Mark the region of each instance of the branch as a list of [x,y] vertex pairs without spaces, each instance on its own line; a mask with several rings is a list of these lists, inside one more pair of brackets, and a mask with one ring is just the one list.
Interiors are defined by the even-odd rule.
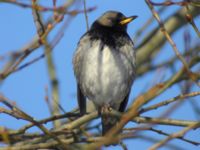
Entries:
[[191,77],[191,78],[200,88],[200,84],[194,80],[193,79],[191,76],[193,76],[193,72],[191,71],[190,70],[187,64],[187,63],[183,57],[180,53],[175,43],[172,39],[170,35],[166,29],[164,24],[161,20],[158,14],[155,10],[153,6],[150,1],[151,0],[145,0],[151,11],[154,17],[157,21],[159,23],[161,32],[163,33],[168,41],[172,47],[176,55],[180,60],[184,66],[189,77]]
[[170,135],[166,138],[158,143],[149,148],[149,150],[155,150],[162,146],[171,140],[175,138],[183,137],[189,130],[194,129],[200,126],[200,122],[196,122],[198,123],[194,123],[191,125],[178,132],[174,133]]
[[[143,64],[146,62],[148,62],[149,59],[154,53],[159,51],[166,41],[166,39],[163,34],[159,29],[159,27],[155,28],[150,34],[146,36],[142,42],[140,43],[138,47],[136,47],[137,53],[136,52],[137,60],[137,65],[138,69]],[[185,10],[184,8],[179,10],[173,14],[163,22],[165,25],[166,29],[171,36],[174,33],[180,28],[187,24],[188,22],[185,18]],[[196,7],[191,7],[190,10],[191,15],[194,17],[198,16],[200,13],[200,9]]]
[[183,100],[185,100],[187,98],[196,96],[200,95],[200,92],[190,92],[192,93],[182,94],[168,100],[165,100],[161,102],[154,105],[150,106],[146,108],[142,108],[140,111],[140,113],[142,113],[146,112],[150,110],[154,110],[161,107],[165,106],[171,103],[180,100],[178,101]]
[[60,139],[55,136],[50,132],[45,127],[39,123],[26,113],[18,108],[19,107],[14,106],[9,100],[1,95],[0,96],[0,102],[2,102],[4,104],[19,115],[19,118],[30,122],[32,123],[40,129],[44,133],[50,137],[54,139],[59,143],[61,147],[65,149],[66,147],[62,142]]
[[[20,7],[34,9],[38,11],[43,12],[51,11],[56,12],[60,14],[65,14],[74,16],[81,13],[84,13],[85,10],[76,10],[68,11],[68,9],[67,8],[71,6],[73,4],[74,4],[75,1],[71,1],[71,2],[68,1],[61,6],[57,7],[49,7],[38,5],[36,6],[20,2],[11,0],[0,0],[0,2],[12,4]],[[96,8],[97,7],[93,7],[86,9],[87,12],[91,12],[95,10]],[[32,0],[34,1],[36,0]]]

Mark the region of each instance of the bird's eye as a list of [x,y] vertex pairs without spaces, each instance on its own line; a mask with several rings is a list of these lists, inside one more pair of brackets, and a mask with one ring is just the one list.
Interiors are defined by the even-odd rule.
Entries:
[[120,20],[117,19],[112,17],[109,17],[108,20],[110,23],[110,24],[114,24],[113,25],[118,23]]
[[113,20],[113,18],[112,17],[108,17],[108,20],[112,22]]

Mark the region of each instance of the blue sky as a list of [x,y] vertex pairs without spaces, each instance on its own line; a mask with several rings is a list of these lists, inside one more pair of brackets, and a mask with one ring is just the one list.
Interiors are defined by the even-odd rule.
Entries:
[[[49,116],[50,114],[44,99],[45,95],[45,89],[46,87],[50,88],[47,70],[45,62],[45,58],[28,67],[8,77],[0,86],[0,93],[2,93],[11,100],[15,101],[20,108],[37,119],[41,119]],[[76,84],[72,68],[72,58],[78,41],[81,36],[86,30],[86,25],[84,15],[83,13],[74,18],[65,32],[64,36],[53,51],[53,55],[57,72],[59,83],[61,104],[65,111],[69,111],[77,106],[76,97]],[[8,54],[12,51],[20,50],[25,45],[31,41],[36,34],[36,30],[31,12],[31,10],[7,4],[0,4],[0,16],[1,20],[0,27],[0,39],[1,43],[0,50],[0,56]],[[117,0],[113,1],[103,0],[87,0],[87,7],[97,6],[96,10],[88,14],[90,26],[94,20],[107,10],[115,10],[123,12],[127,16],[136,15],[140,16],[136,20],[129,25],[128,32],[131,37],[134,37],[135,32],[142,26],[151,15],[150,11],[144,1]],[[146,87],[150,88],[152,84],[152,80],[156,75],[151,73],[141,78],[137,79],[133,87],[130,99],[134,98],[142,92],[146,91]],[[5,126],[13,129],[17,129],[28,122],[14,119],[6,115],[0,114],[0,126]],[[186,110],[191,110],[190,104],[183,104],[173,115],[174,118],[183,119],[196,119],[194,113]],[[153,144],[152,143],[138,139],[131,139],[126,142],[127,146],[130,148],[135,145],[141,150],[146,149]],[[174,97],[181,92],[175,87],[171,87],[166,94],[163,94],[153,102],[156,102]],[[183,49],[183,31],[186,28],[182,29],[173,37],[178,44],[179,49]],[[186,149],[197,149],[197,147],[179,140],[173,140],[175,141],[170,143],[179,143],[178,145]],[[27,62],[43,53],[43,49],[41,47],[23,62],[23,63]],[[200,134],[199,130],[196,130],[186,136],[191,137],[195,136],[197,141],[200,141]],[[159,129],[163,129],[170,132],[182,129],[180,128],[171,128],[163,126],[158,126]],[[167,51],[169,57],[174,54],[168,43],[164,47]],[[147,114],[153,116],[159,116],[158,112],[162,112],[167,108],[162,108],[155,113],[154,111]],[[171,12],[165,12],[162,17],[164,18],[179,7],[175,6],[170,8]],[[164,138],[164,136],[159,136],[146,131],[142,134],[155,137],[155,138],[160,137]],[[61,23],[50,35],[49,39],[51,39],[56,32],[61,27]],[[166,58],[163,51],[160,58],[154,62],[159,62]],[[51,1],[47,1],[41,0],[42,4],[52,6]],[[44,13],[44,19],[51,15],[52,15],[51,11],[50,13]],[[196,36],[191,28],[187,27],[192,33],[192,35]],[[166,79],[171,73],[167,72],[164,78]],[[58,0],[61,5],[65,0]],[[2,67],[3,62],[0,62],[0,67]],[[152,27],[156,26],[158,24],[154,23]],[[193,90],[199,90],[196,86]],[[114,147],[105,148],[108,149],[114,149]],[[83,10],[83,5],[79,8]],[[180,68],[180,63],[176,65]],[[51,127],[51,123],[46,126]],[[34,127],[31,131],[35,131]],[[115,147],[116,148],[121,149],[120,147]],[[164,150],[167,148],[161,148]]]

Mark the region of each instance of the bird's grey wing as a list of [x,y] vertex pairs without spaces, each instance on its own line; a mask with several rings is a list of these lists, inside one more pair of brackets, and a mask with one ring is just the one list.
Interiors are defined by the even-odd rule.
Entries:
[[86,113],[86,98],[81,90],[80,83],[81,83],[80,79],[81,81],[82,71],[83,67],[82,67],[84,60],[84,55],[88,48],[89,48],[89,44],[90,44],[88,39],[90,38],[86,35],[84,35],[80,40],[79,42],[73,58],[73,64],[74,72],[76,77],[77,85],[77,96],[80,112],[81,116],[82,115]]
[[87,53],[87,51],[91,46],[91,41],[89,40],[90,38],[88,34],[86,34],[82,36],[78,44],[78,45],[74,54],[73,61],[73,66],[74,72],[78,83],[81,79],[82,67],[84,62],[84,58]]
[[132,69],[133,73],[131,77],[128,79],[130,84],[129,83],[130,88],[128,92],[123,101],[122,101],[118,110],[121,112],[124,112],[126,108],[128,101],[131,89],[131,85],[132,85],[136,75],[135,71],[136,69],[136,65],[135,63],[136,59],[134,45],[130,37],[129,39],[128,46],[127,46],[124,48],[119,50],[127,57],[128,61],[129,59],[132,66]]
[[78,83],[77,84],[77,96],[80,113],[80,115],[84,115],[86,112],[86,98],[83,94]]
[[122,102],[121,103],[119,108],[119,112],[124,112],[126,108],[128,102],[130,91],[129,91]]

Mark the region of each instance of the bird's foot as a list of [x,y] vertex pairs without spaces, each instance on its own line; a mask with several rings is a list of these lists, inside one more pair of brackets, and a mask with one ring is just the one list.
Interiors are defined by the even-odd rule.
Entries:
[[112,111],[112,107],[108,104],[106,104],[102,106],[101,110],[101,114],[108,114]]

